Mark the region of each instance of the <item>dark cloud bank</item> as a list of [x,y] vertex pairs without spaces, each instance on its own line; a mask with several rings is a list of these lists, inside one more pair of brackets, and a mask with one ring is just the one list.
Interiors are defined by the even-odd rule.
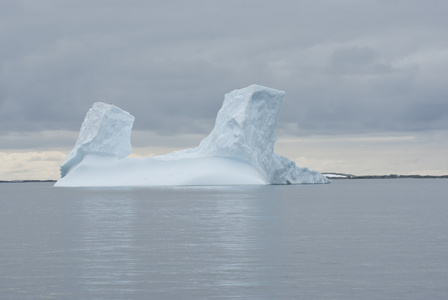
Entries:
[[135,130],[153,130],[162,135],[191,133],[206,134],[210,130],[225,93],[255,83],[286,91],[279,131],[297,136],[304,135],[366,133],[370,132],[448,130],[448,2],[443,1],[11,1],[0,0],[0,127],[0,134],[11,132],[57,130],[78,130],[86,112],[93,102],[100,101],[116,104],[136,116]]

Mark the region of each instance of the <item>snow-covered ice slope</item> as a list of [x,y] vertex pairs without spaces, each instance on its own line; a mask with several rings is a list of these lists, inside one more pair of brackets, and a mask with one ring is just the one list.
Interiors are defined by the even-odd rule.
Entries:
[[78,140],[74,148],[61,168],[61,178],[55,186],[130,186],[153,185],[212,185],[245,184],[287,184],[310,183],[329,183],[328,179],[316,171],[299,167],[289,159],[274,153],[274,145],[277,138],[275,131],[283,98],[284,92],[257,85],[252,85],[246,88],[233,91],[225,95],[224,103],[218,114],[214,129],[200,144],[197,148],[178,151],[163,156],[149,157],[145,159],[125,158],[131,151],[129,140],[134,117],[114,106],[102,103],[95,103],[83,122]]

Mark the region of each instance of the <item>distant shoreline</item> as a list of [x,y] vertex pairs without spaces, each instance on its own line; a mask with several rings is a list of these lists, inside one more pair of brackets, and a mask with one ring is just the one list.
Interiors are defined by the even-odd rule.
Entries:
[[[343,180],[352,179],[404,179],[408,178],[419,179],[448,179],[448,175],[399,175],[395,174],[383,175],[358,175],[338,173],[327,173],[323,172],[325,173],[320,173],[329,179],[333,180],[338,179],[345,179]],[[0,180],[0,183],[46,183],[46,182],[50,183],[54,183],[58,180]]]
[[0,180],[0,183],[38,183],[51,182],[55,182],[58,180]]
[[426,179],[443,179],[448,178],[448,175],[400,175],[396,174],[382,175],[357,175],[338,173],[329,172],[325,172],[321,174],[323,175],[329,179],[333,180],[334,179],[398,179],[403,178]]

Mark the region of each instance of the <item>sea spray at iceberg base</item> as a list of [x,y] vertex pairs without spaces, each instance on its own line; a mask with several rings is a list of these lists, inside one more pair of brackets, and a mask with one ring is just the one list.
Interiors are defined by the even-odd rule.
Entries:
[[252,85],[246,88],[235,90],[225,95],[223,105],[218,113],[214,129],[200,144],[197,148],[178,151],[162,156],[149,157],[144,159],[127,157],[132,151],[130,140],[134,117],[128,113],[113,105],[96,102],[88,112],[82,125],[78,139],[74,147],[61,167],[61,177],[54,186],[140,186],[163,185],[240,185],[328,183],[328,179],[316,171],[298,166],[292,161],[273,152],[277,137],[275,132],[284,92],[257,85]]

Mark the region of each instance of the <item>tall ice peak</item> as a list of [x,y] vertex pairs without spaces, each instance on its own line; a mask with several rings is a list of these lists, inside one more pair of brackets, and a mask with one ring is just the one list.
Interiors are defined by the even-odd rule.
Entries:
[[225,95],[224,102],[217,116],[214,129],[200,144],[197,148],[174,152],[163,157],[165,159],[191,157],[214,156],[235,158],[249,163],[264,175],[271,184],[308,183],[325,183],[329,181],[317,171],[297,167],[295,163],[284,157],[274,153],[274,145],[277,139],[275,131],[285,92],[255,84],[245,88],[236,90]]

